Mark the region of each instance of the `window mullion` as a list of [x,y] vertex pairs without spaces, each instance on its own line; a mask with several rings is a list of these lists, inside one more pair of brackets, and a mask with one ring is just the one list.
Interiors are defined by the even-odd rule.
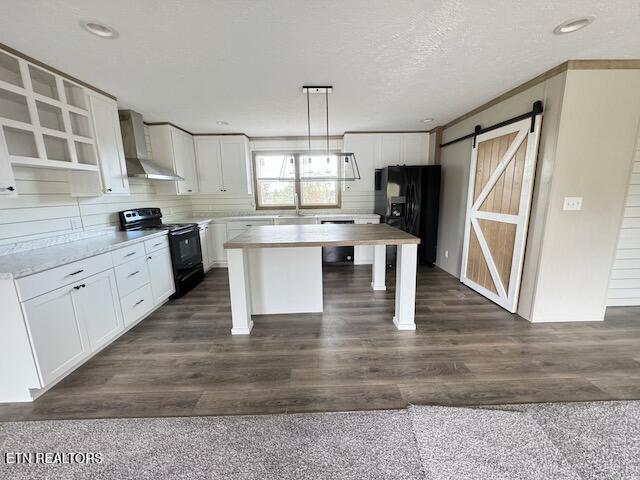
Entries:
[[301,178],[300,174],[301,168],[300,164],[301,160],[301,156],[298,152],[295,155],[295,187],[296,193],[298,197],[298,206],[302,206],[301,182]]

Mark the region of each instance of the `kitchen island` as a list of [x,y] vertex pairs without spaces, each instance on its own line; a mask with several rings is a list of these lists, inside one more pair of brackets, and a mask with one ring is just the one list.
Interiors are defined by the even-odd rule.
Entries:
[[322,247],[374,245],[371,288],[375,290],[385,290],[386,245],[397,245],[395,314],[392,321],[399,330],[415,330],[415,296],[418,237],[385,224],[346,225],[319,225],[254,226],[226,243],[232,314],[232,334],[250,334],[253,324],[251,314],[301,313],[317,313],[323,311],[322,288]]

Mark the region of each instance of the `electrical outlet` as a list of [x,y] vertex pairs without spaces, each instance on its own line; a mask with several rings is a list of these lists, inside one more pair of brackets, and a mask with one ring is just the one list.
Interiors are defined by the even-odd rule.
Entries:
[[449,251],[447,250],[445,250],[445,258],[449,258]]
[[563,209],[565,211],[577,211],[581,210],[583,197],[566,197],[564,198]]

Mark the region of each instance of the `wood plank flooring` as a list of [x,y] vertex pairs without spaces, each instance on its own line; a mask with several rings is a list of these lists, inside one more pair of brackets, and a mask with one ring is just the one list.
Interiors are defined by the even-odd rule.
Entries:
[[398,332],[391,322],[394,306],[393,272],[388,272],[386,293],[370,290],[370,266],[324,268],[325,313],[321,314],[257,316],[252,336],[230,336],[230,307],[226,269],[212,269],[205,281],[184,298],[168,303],[32,404],[0,404],[0,421],[81,418],[247,414],[401,408],[409,403],[459,405],[529,402],[640,399],[640,308],[610,308],[605,322],[532,324],[495,306],[441,270],[421,266],[418,274],[416,332]]

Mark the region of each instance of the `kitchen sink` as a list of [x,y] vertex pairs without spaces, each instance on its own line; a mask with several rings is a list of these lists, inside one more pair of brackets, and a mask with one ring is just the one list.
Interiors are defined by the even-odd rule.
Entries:
[[275,225],[291,225],[310,224],[314,224],[318,223],[316,215],[308,214],[302,214],[298,215],[278,215],[275,219]]

